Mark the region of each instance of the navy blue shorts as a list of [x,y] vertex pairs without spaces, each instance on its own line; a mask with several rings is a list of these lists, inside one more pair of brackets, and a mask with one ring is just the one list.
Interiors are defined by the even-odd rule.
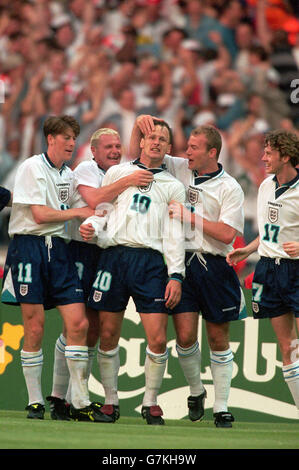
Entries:
[[168,313],[168,309],[165,306],[164,296],[168,277],[166,264],[161,253],[155,250],[147,248],[134,248],[123,246],[110,247],[102,251],[96,277],[90,294],[88,306],[96,310],[103,310],[111,312],[119,312],[126,309],[130,296],[132,297],[138,313]]
[[96,245],[74,240],[69,243],[69,248],[76,266],[77,266],[78,273],[81,283],[83,289],[85,302],[87,302],[92,286],[96,276],[99,259],[102,249]]
[[21,303],[43,304],[45,309],[50,309],[60,305],[64,305],[84,302],[83,291],[78,275],[76,266],[73,261],[68,245],[63,238],[55,237],[51,237],[52,247],[46,245],[46,240],[44,236],[24,235],[15,235],[9,245],[4,272],[3,287],[1,299],[3,303],[17,305]]
[[228,265],[225,258],[218,255],[203,254],[206,263],[200,262],[196,254],[186,253],[186,277],[182,285],[182,297],[180,303],[170,312],[173,314],[188,312],[201,312],[203,318],[212,323],[221,323],[241,319],[247,316],[244,296],[240,284],[239,280],[233,268]]
[[290,259],[280,259],[278,260],[265,257],[261,257],[256,266],[252,286],[252,303],[253,317],[257,319],[262,318],[273,318],[290,312],[294,313],[295,317],[299,318],[299,261]]

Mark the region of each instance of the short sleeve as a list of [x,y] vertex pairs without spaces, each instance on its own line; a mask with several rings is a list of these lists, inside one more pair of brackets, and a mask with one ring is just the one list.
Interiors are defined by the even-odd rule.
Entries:
[[15,181],[13,193],[13,203],[16,203],[30,205],[47,205],[47,182],[46,177],[37,161],[29,159],[22,164],[17,171]]

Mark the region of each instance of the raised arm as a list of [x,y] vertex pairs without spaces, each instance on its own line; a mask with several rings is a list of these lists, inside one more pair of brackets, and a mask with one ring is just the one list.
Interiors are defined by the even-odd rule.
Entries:
[[130,158],[135,159],[139,157],[141,149],[140,148],[140,142],[143,135],[147,135],[154,131],[154,124],[153,120],[158,118],[154,116],[150,115],[139,115],[136,120],[134,124],[131,136],[129,151]]

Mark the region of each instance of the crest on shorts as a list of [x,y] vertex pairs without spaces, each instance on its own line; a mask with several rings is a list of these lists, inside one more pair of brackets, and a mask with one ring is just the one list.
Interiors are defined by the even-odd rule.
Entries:
[[23,296],[27,295],[28,291],[28,285],[26,284],[21,284],[20,287],[20,294]]
[[144,186],[138,186],[138,190],[142,193],[145,193],[150,191],[152,187],[152,183],[154,182],[150,182],[148,185]]
[[95,302],[99,302],[101,300],[102,296],[102,292],[97,290],[95,290],[93,296],[94,303]]
[[191,204],[195,204],[199,202],[199,191],[196,189],[189,187],[188,190],[187,194],[188,196],[188,200]]
[[59,194],[58,196],[60,201],[62,202],[66,202],[69,198],[69,188],[59,188]]
[[278,209],[276,208],[269,207],[268,212],[268,218],[271,223],[277,222],[278,218]]
[[252,310],[256,313],[260,312],[259,311],[259,307],[258,303],[254,302],[252,302]]

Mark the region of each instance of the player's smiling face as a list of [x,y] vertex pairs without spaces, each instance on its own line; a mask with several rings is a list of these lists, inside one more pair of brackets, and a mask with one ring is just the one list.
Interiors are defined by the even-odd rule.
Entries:
[[72,156],[75,146],[76,138],[73,131],[71,129],[67,129],[64,133],[55,135],[48,135],[48,153],[51,160],[59,169],[63,162],[68,161],[72,158]]
[[147,167],[156,166],[161,164],[166,153],[170,153],[171,146],[169,142],[170,138],[168,129],[164,126],[156,125],[155,130],[151,133],[145,136],[141,141],[140,146],[142,150],[141,156],[141,160]]
[[105,134],[100,136],[96,146],[93,146],[91,149],[95,160],[100,167],[106,171],[112,166],[120,163],[121,157],[121,145],[120,138],[116,135]]
[[282,170],[285,164],[285,159],[280,157],[280,154],[278,150],[274,149],[272,149],[270,145],[267,145],[264,149],[264,153],[262,157],[262,161],[263,161],[265,165],[265,169],[267,174],[275,174],[275,175],[279,174]]

